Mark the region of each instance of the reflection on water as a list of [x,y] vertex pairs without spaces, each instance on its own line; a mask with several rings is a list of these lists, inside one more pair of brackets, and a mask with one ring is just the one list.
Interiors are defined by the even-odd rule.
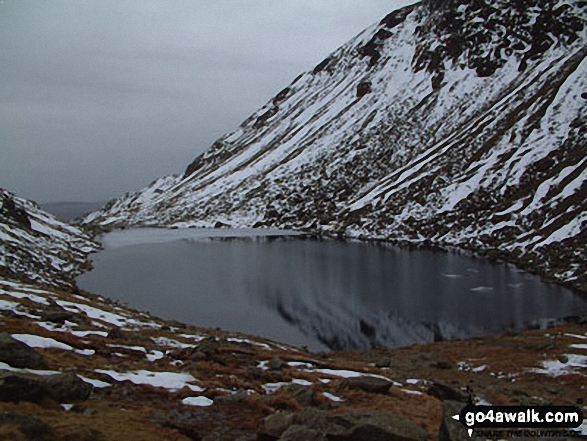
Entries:
[[[80,277],[78,282],[82,288],[106,295],[161,316],[200,325],[256,334],[313,349],[362,349],[381,346],[396,347],[442,339],[455,339],[527,327],[530,322],[587,312],[587,303],[567,290],[542,283],[539,279],[507,266],[497,265],[457,254],[311,239],[293,236],[229,237],[238,233],[223,232],[222,237],[209,238],[205,231],[175,233],[158,230],[159,240],[144,244],[132,237],[134,231],[118,232],[118,238],[106,240],[106,250],[95,256],[93,271]],[[148,229],[140,233],[147,238]],[[167,241],[161,238],[168,233]]]

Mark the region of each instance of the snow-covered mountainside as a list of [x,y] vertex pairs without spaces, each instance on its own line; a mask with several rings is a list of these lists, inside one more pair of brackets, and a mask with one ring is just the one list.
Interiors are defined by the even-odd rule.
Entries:
[[75,277],[88,268],[89,263],[86,258],[88,254],[97,250],[100,246],[79,229],[58,220],[50,214],[43,211],[34,203],[17,197],[10,192],[0,189],[0,278],[20,279],[45,285],[65,287],[72,285]]
[[394,12],[331,54],[324,62],[300,76],[233,132],[224,136],[190,164],[184,174],[162,178],[139,192],[127,194],[85,218],[84,223],[103,228],[145,225],[174,226],[267,226],[316,230],[325,234],[460,247],[485,252],[495,257],[504,258],[587,291],[587,34],[585,29],[587,2],[575,0],[453,0],[447,1],[428,0]]

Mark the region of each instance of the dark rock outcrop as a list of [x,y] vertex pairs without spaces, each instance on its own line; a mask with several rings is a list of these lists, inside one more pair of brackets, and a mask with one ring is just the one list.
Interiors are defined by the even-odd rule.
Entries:
[[93,386],[85,382],[75,375],[70,373],[64,374],[57,374],[48,376],[16,373],[12,372],[0,372],[0,402],[27,402],[40,403],[48,399],[63,403],[68,403],[87,400],[93,389]]
[[42,355],[27,345],[15,339],[8,333],[0,333],[0,362],[3,362],[14,368],[47,369],[48,366]]
[[60,440],[53,429],[48,425],[35,417],[9,412],[0,412],[0,432],[3,426],[9,426],[17,430],[22,436],[31,441],[58,441]]
[[381,378],[370,376],[362,376],[358,377],[345,378],[341,384],[341,388],[358,389],[371,393],[375,393],[384,394],[388,392],[392,385],[390,381]]

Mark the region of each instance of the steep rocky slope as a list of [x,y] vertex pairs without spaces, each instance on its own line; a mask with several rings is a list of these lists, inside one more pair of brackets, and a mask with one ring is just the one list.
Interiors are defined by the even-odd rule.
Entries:
[[427,1],[394,12],[341,47],[311,71],[303,74],[233,132],[226,135],[191,163],[183,175],[163,177],[139,192],[127,194],[87,217],[84,222],[103,228],[142,225],[179,226],[268,226],[316,230],[325,234],[451,246],[486,252],[587,291],[587,71],[586,2],[574,0],[486,1],[469,0]]
[[100,246],[80,229],[60,221],[53,216],[39,208],[35,203],[18,197],[0,188],[0,276],[4,276],[47,285],[64,287],[73,286],[75,277],[89,268],[88,255],[98,250]]

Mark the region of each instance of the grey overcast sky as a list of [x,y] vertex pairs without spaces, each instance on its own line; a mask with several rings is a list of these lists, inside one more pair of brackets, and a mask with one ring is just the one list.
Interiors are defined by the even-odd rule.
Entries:
[[339,46],[393,10],[416,1],[405,0],[0,0],[0,187],[39,202],[106,200],[145,186],[158,177],[183,171],[189,163],[223,134],[236,128],[242,121],[301,73],[313,67]]

